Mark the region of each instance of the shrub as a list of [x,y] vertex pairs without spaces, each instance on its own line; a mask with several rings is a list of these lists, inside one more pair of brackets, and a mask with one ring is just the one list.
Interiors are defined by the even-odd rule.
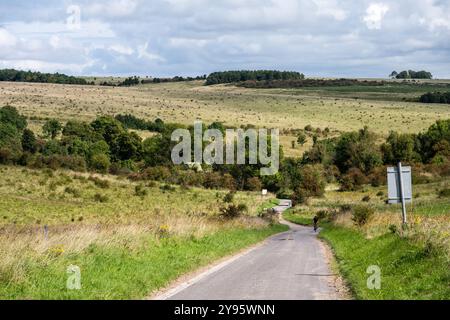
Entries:
[[234,199],[235,193],[234,191],[230,191],[230,192],[226,194],[223,200],[224,203],[232,203]]
[[108,201],[108,197],[105,195],[103,195],[98,193],[94,195],[94,201],[102,203],[104,203]]
[[369,195],[367,195],[363,197],[362,201],[365,202],[370,202],[371,198]]
[[64,191],[66,193],[71,194],[76,198],[82,197],[81,196],[81,194],[79,190],[75,188],[71,187],[66,187]]
[[22,145],[22,149],[30,153],[35,153],[37,150],[38,145],[37,144],[37,140],[33,132],[34,131],[28,130],[30,129],[26,129],[23,131],[21,143]]
[[341,191],[355,191],[361,188],[361,186],[367,183],[367,179],[365,175],[357,168],[353,168],[349,170],[347,174],[343,175],[340,180],[341,187]]
[[262,185],[261,180],[257,177],[252,177],[246,181],[246,189],[250,191],[261,191],[262,189]]
[[392,234],[396,234],[398,233],[398,229],[396,225],[392,224],[389,226],[389,230]]
[[365,225],[373,216],[375,212],[374,209],[368,206],[354,206],[352,209],[352,219],[357,226],[361,227]]
[[160,166],[156,166],[158,167],[152,167],[145,169],[142,173],[142,178],[146,180],[163,181],[167,181],[167,180],[171,175],[170,170],[166,167]]
[[215,172],[207,172],[209,173],[205,173],[203,186],[208,189],[217,189],[221,188],[222,184],[222,177],[219,173]]
[[282,189],[277,192],[276,197],[279,199],[293,199],[294,192],[291,190],[286,189]]
[[103,180],[99,178],[92,176],[91,175],[88,179],[88,180],[93,182],[97,187],[104,189],[106,189],[110,187],[110,182],[106,180]]
[[220,217],[221,217],[225,219],[233,219],[238,217],[248,211],[247,205],[243,204],[236,205],[232,204],[231,203],[228,207],[224,207],[220,209]]
[[6,164],[10,163],[13,159],[13,156],[11,150],[8,148],[1,148],[0,151],[0,164]]
[[107,173],[111,165],[111,163],[108,156],[104,154],[96,154],[92,156],[90,163],[90,167],[96,171],[102,173]]
[[163,192],[172,192],[176,191],[176,188],[170,185],[166,184],[165,184],[161,186],[160,189]]
[[148,192],[145,188],[143,184],[140,184],[135,186],[135,196],[144,197],[148,194]]
[[450,198],[450,189],[444,189],[439,192],[439,197],[442,198]]

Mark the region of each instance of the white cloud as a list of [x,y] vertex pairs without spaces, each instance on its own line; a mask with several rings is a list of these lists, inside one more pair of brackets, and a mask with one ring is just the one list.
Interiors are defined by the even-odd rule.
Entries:
[[135,0],[114,0],[112,1],[106,1],[93,3],[87,6],[82,8],[82,14],[84,13],[89,15],[93,15],[99,17],[99,16],[118,17],[123,17],[131,15],[135,12],[137,7],[138,7],[139,1]]
[[138,46],[138,58],[141,59],[146,59],[152,61],[165,61],[165,59],[159,55],[154,53],[149,52],[148,49],[149,43],[147,42],[142,46]]
[[318,15],[329,16],[333,17],[335,20],[342,21],[346,19],[347,17],[347,12],[341,8],[339,6],[336,0],[313,0],[313,1],[317,7],[317,13]]
[[2,48],[6,48],[13,47],[16,45],[17,41],[16,37],[6,29],[0,28],[0,47]]
[[131,48],[127,46],[119,44],[114,44],[109,47],[109,51],[110,50],[123,55],[130,55],[134,54],[134,49]]
[[53,72],[57,71],[81,74],[85,68],[93,65],[94,61],[92,60],[86,62],[82,64],[76,64],[52,62],[48,62],[40,60],[26,59],[28,60],[0,60],[0,68],[12,68],[22,70],[27,70],[45,72]]
[[385,16],[389,10],[389,6],[385,4],[381,3],[373,3],[367,8],[366,13],[366,15],[363,19],[366,24],[367,28],[371,30],[377,29],[381,29],[382,22]]

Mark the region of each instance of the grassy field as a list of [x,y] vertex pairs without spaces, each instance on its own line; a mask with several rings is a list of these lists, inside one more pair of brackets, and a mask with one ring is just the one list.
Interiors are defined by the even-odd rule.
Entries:
[[[29,117],[31,129],[38,131],[46,118],[54,118],[64,121],[75,119],[90,121],[98,115],[109,114],[130,113],[146,119],[153,120],[158,117],[167,122],[175,122],[190,124],[199,119],[207,123],[220,121],[232,126],[238,126],[252,124],[259,127],[279,128],[282,132],[282,144],[287,156],[300,156],[311,144],[312,138],[305,147],[296,146],[292,149],[292,141],[297,139],[288,132],[293,129],[302,129],[307,125],[323,129],[327,127],[334,133],[360,129],[366,125],[376,132],[386,136],[392,128],[400,132],[416,133],[427,128],[437,120],[450,117],[450,109],[447,105],[425,104],[401,101],[405,98],[419,97],[425,89],[421,87],[408,87],[402,91],[402,86],[395,86],[396,93],[384,88],[333,88],[277,89],[249,89],[226,85],[205,87],[201,81],[178,83],[150,84],[133,87],[112,87],[17,83],[0,82],[0,105],[10,104]],[[377,95],[375,101],[373,95]]]
[[[234,202],[248,206],[248,214],[234,220],[219,219],[219,211],[227,191],[216,191],[199,189],[181,190],[177,186],[172,190],[161,185],[152,183],[141,186],[147,192],[136,195],[137,183],[111,176],[93,176],[61,171],[43,171],[2,166],[0,170],[3,178],[0,185],[0,298],[9,299],[119,299],[142,298],[183,274],[261,240],[274,233],[281,231],[284,227],[274,226],[255,216],[258,212],[273,205],[275,201],[270,197],[264,199],[257,193],[236,193]],[[78,265],[82,271],[83,291],[72,291],[65,289],[67,276],[65,271],[69,265]]]
[[[413,185],[416,199],[412,205],[408,205],[409,229],[401,230],[401,208],[396,205],[386,205],[385,187],[376,188],[368,186],[358,192],[341,192],[332,186],[329,187],[324,197],[311,200],[309,206],[299,206],[285,213],[285,219],[303,225],[311,225],[313,217],[321,210],[338,210],[342,207],[365,204],[375,208],[375,216],[364,226],[358,227],[353,223],[351,212],[342,212],[331,222],[321,222],[322,231],[321,237],[330,243],[335,253],[339,268],[354,293],[355,298],[362,299],[450,299],[449,283],[450,279],[450,199],[439,197],[439,191],[449,187],[449,181],[444,180],[436,183]],[[370,290],[367,286],[367,268],[374,265],[380,267],[382,274],[382,285],[380,290]],[[394,235],[393,230],[397,230]]]

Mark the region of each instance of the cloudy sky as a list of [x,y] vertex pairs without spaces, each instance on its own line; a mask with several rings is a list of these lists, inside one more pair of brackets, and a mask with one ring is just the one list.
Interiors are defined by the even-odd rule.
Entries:
[[300,71],[309,76],[375,77],[386,77],[392,70],[427,69],[437,77],[450,79],[450,0],[210,0],[42,0],[38,1],[20,0],[0,0],[0,68],[28,69],[49,72],[61,72],[78,75],[147,75],[151,76],[198,75],[226,69],[275,69]]

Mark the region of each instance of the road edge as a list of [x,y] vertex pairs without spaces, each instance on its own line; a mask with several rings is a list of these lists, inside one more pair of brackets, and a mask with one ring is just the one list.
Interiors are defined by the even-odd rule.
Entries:
[[151,294],[143,300],[167,300],[173,296],[186,289],[208,276],[220,270],[234,262],[240,258],[265,245],[270,239],[288,232],[290,231],[286,231],[274,234],[256,244],[245,248],[236,253],[227,256],[199,269],[181,276],[164,288],[158,290]]

